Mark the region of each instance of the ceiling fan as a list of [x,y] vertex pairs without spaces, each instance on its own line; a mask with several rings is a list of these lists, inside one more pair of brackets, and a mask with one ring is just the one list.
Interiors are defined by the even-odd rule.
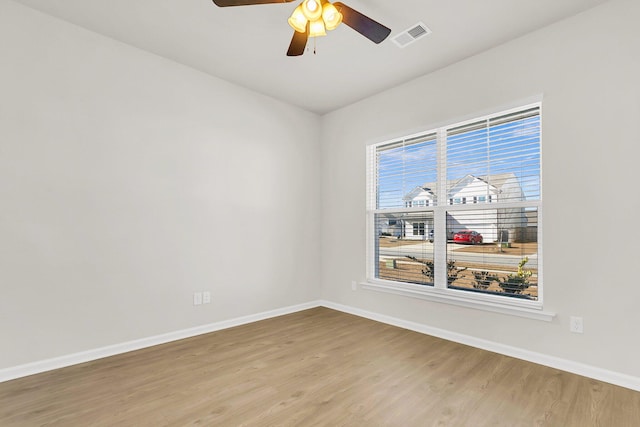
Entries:
[[[303,54],[309,37],[326,36],[326,30],[333,30],[342,22],[367,38],[377,44],[383,41],[391,33],[390,29],[359,12],[340,2],[332,3],[328,0],[303,0],[295,9],[288,21],[294,30],[294,34],[287,52],[287,56],[299,56]],[[222,7],[292,2],[293,0],[212,0],[217,6]]]

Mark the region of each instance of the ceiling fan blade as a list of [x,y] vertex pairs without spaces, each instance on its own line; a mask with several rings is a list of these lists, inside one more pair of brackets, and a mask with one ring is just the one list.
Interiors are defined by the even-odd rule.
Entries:
[[340,2],[335,2],[334,5],[343,16],[343,22],[350,27],[375,43],[378,44],[385,40],[392,30],[381,24]]
[[222,7],[234,6],[251,5],[263,4],[284,3],[295,1],[293,0],[212,0],[217,6]]
[[302,33],[295,30],[289,48],[287,52],[287,56],[299,56],[303,54],[308,40],[309,28],[309,23],[307,23],[306,33]]

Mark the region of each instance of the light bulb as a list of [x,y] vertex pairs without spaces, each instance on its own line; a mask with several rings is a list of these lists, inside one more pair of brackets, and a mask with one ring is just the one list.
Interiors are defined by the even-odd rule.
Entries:
[[324,23],[322,19],[317,19],[319,20],[312,21],[310,22],[309,37],[311,37],[326,36],[325,27]]
[[307,18],[305,16],[300,5],[294,10],[294,11],[288,20],[289,25],[297,32],[306,33]]
[[334,5],[328,2],[323,6],[322,16],[327,30],[333,30],[339,26],[343,18],[342,14],[338,11]]
[[318,0],[304,0],[302,4],[302,11],[305,17],[310,21],[315,21],[319,19],[322,15],[322,7]]

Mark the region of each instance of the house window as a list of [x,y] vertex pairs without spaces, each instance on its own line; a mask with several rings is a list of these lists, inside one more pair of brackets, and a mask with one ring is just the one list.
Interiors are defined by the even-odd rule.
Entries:
[[[541,250],[538,245],[541,228],[539,214],[541,203],[541,103],[536,103],[519,108],[436,129],[413,136],[369,146],[368,179],[368,235],[368,283],[389,289],[404,290],[413,295],[430,295],[437,290],[437,295],[489,304],[504,303],[510,306],[538,309],[542,307]],[[413,225],[413,236],[424,236],[429,229],[429,243],[384,247],[378,238],[382,221],[392,215]],[[433,202],[405,204],[402,199],[421,188],[433,189]]]

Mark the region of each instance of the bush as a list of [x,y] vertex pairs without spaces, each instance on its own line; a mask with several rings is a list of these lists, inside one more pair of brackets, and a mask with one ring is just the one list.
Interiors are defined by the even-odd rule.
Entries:
[[458,279],[459,274],[464,271],[469,267],[459,268],[455,266],[455,261],[450,259],[447,263],[447,281],[449,285],[453,283],[454,281]]
[[473,287],[476,289],[480,289],[484,290],[488,289],[491,283],[499,280],[497,275],[491,273],[487,271],[476,271],[478,272],[473,272],[475,280]]
[[532,275],[532,270],[524,270],[524,265],[529,261],[527,256],[520,261],[518,266],[518,270],[516,274],[510,274],[505,278],[501,279],[499,285],[505,293],[520,294],[530,286],[529,279]]
[[430,281],[433,281],[434,277],[434,265],[433,261],[429,260],[420,260],[413,256],[406,255],[406,257],[416,262],[420,263],[424,265],[424,267],[422,270],[422,274],[428,277]]
[[[422,274],[428,277],[430,281],[434,281],[434,262],[431,260],[420,260],[413,256],[406,255],[406,257],[416,262],[418,262],[424,265],[424,267],[422,270]],[[447,267],[448,285],[458,279],[458,275],[463,271],[467,270],[467,267],[463,268],[459,268],[455,266],[455,260],[451,260],[447,262]]]

